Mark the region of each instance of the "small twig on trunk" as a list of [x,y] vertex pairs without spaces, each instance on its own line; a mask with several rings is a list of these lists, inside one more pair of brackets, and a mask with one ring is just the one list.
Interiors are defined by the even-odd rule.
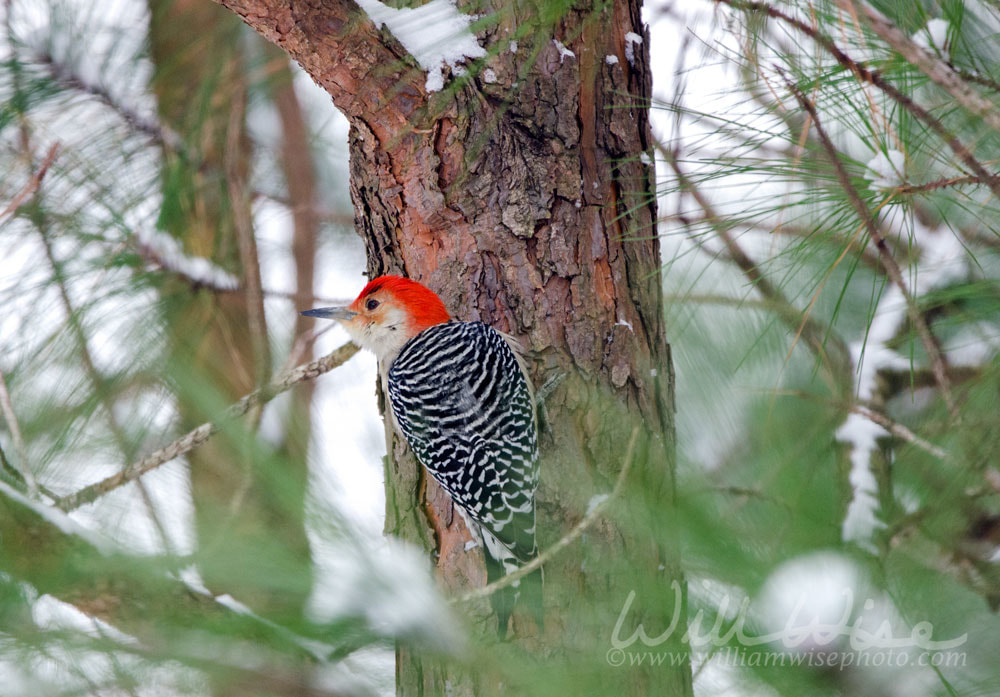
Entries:
[[56,501],[55,505],[63,511],[70,511],[93,501],[107,493],[137,479],[147,472],[188,452],[204,443],[221,428],[222,424],[244,415],[252,408],[265,404],[297,383],[317,377],[344,363],[359,350],[354,344],[345,344],[328,355],[281,375],[264,388],[253,391],[226,409],[219,419],[201,425],[166,446],[155,451],[126,467],[118,473],[96,483],[85,487]]
[[639,433],[639,426],[635,426],[629,440],[622,466],[614,487],[610,495],[587,512],[584,516],[567,534],[528,563],[511,573],[481,588],[473,590],[453,600],[452,603],[463,603],[489,596],[521,579],[538,569],[582,535],[582,533],[598,519],[610,503],[620,495],[632,464],[633,454]]
[[817,135],[835,171],[838,181],[865,227],[871,240],[878,250],[889,278],[899,289],[906,303],[908,315],[927,353],[931,368],[943,399],[953,419],[958,419],[958,410],[953,398],[942,354],[906,283],[902,273],[871,213],[853,185],[836,148],[823,127],[815,107],[790,79],[786,79],[786,85],[804,110],[812,116]]

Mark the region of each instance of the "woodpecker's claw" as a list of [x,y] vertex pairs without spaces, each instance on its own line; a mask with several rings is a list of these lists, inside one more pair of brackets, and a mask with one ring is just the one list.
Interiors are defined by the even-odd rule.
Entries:
[[302,315],[312,317],[339,320],[349,320],[359,313],[350,310],[346,307],[328,307],[314,309],[301,312]]

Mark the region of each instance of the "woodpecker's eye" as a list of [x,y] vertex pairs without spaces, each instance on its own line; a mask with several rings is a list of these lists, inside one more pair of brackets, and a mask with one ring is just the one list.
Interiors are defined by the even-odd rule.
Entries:
[[373,298],[367,301],[366,306],[367,311],[371,311],[377,308],[379,304],[379,301]]

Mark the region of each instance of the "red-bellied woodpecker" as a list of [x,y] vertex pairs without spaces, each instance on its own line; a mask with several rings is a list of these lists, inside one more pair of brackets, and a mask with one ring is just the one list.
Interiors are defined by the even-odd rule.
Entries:
[[[509,342],[497,331],[482,322],[454,322],[439,297],[423,285],[400,276],[382,276],[369,282],[350,306],[307,310],[304,315],[339,320],[356,344],[376,354],[396,425],[421,463],[451,497],[474,533],[480,536],[483,543],[489,582],[505,575],[537,556],[534,496],[538,481],[538,451],[534,407],[529,382]],[[518,584],[491,595],[501,637],[505,635],[512,608],[520,590]],[[540,608],[540,573],[525,578],[524,590],[537,613]]]

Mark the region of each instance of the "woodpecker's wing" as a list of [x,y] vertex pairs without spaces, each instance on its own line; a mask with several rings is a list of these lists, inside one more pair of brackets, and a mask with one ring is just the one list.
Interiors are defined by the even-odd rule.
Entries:
[[387,382],[389,397],[397,424],[421,463],[472,518],[493,534],[519,561],[525,561],[536,555],[534,495],[538,480],[538,448],[533,405],[527,381],[509,345],[497,331],[480,322],[450,322],[429,327],[408,342],[391,365]]

